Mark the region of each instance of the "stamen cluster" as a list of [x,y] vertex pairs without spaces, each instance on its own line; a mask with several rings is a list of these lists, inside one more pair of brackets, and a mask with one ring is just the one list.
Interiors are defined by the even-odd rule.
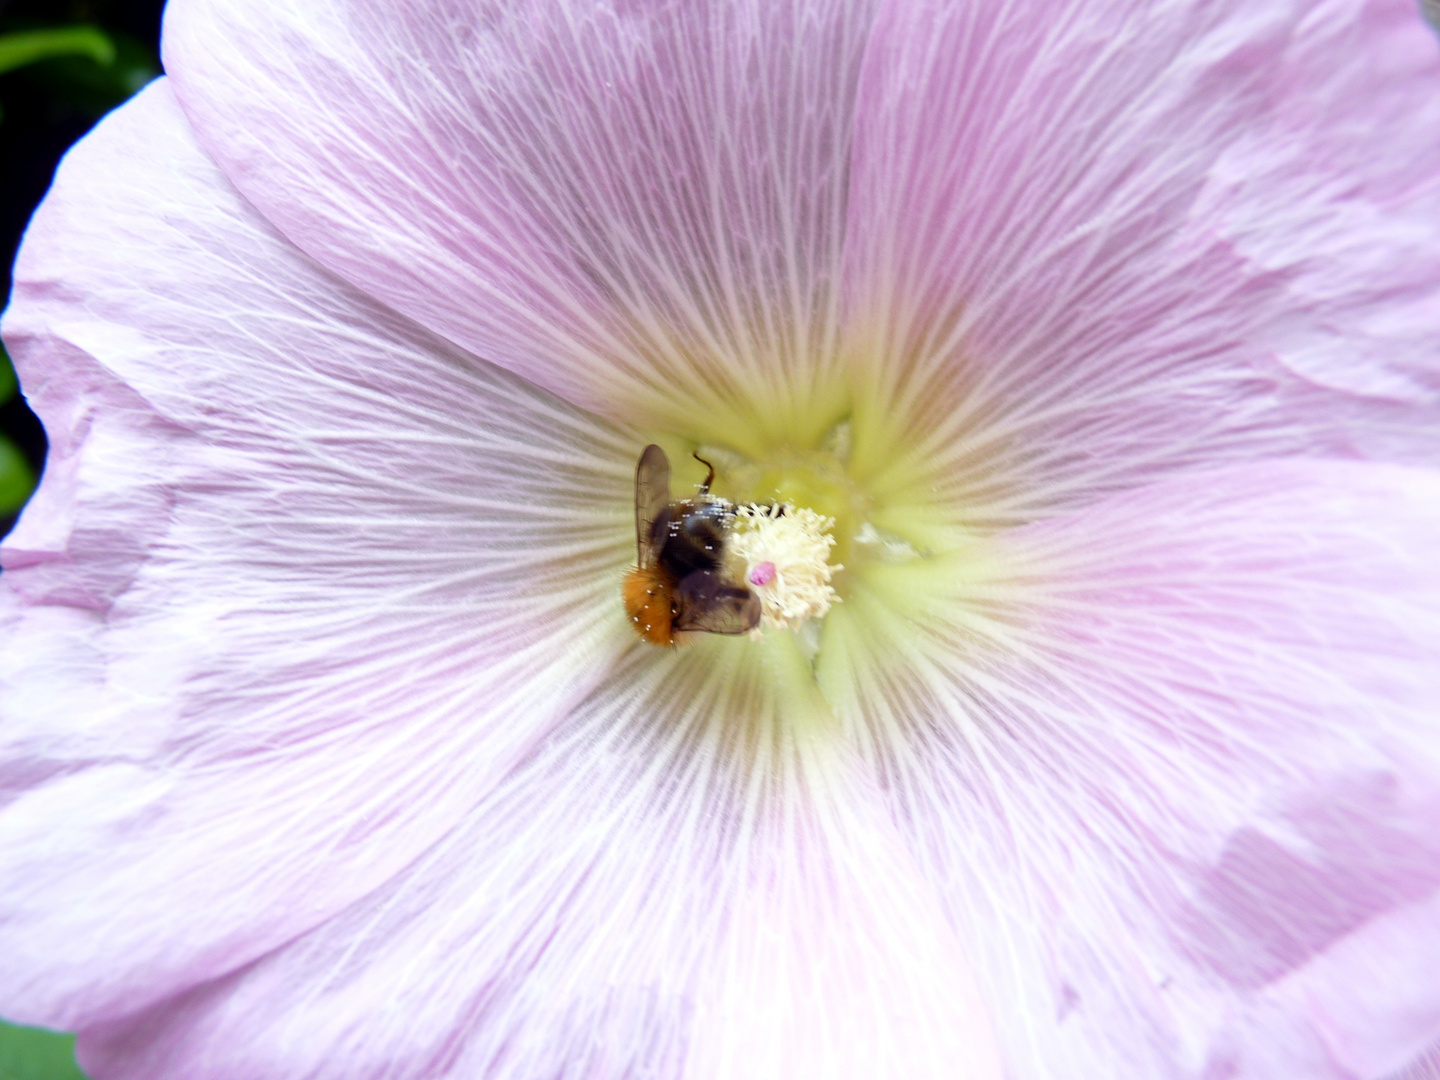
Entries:
[[762,625],[795,629],[809,619],[823,617],[840,598],[830,583],[834,572],[844,568],[827,562],[836,539],[829,533],[834,527],[834,519],[790,504],[750,504],[737,507],[728,551],[737,579],[743,579],[762,602]]

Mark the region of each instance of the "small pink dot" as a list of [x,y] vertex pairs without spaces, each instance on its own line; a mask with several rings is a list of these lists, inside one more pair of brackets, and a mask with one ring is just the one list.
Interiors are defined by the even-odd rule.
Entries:
[[747,576],[747,581],[753,586],[763,586],[768,584],[775,578],[777,570],[774,562],[766,561],[751,568]]

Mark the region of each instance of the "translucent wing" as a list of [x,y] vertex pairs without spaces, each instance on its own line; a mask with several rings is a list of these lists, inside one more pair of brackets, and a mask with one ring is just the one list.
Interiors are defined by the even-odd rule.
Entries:
[[643,566],[648,565],[656,554],[652,539],[652,529],[656,519],[662,516],[670,504],[670,466],[667,455],[659,445],[650,444],[642,451],[636,470],[635,500],[637,547],[637,564]]
[[747,588],[731,584],[712,571],[698,570],[685,576],[675,588],[676,616],[672,625],[676,631],[701,631],[720,634],[740,634],[755,629],[760,622],[761,606],[759,598]]

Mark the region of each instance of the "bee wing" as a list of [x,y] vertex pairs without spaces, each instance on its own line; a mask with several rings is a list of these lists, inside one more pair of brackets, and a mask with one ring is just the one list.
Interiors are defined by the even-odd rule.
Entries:
[[635,500],[637,548],[637,563],[642,566],[650,564],[655,551],[651,536],[653,523],[666,511],[670,502],[670,466],[667,455],[659,445],[649,444],[642,453],[636,469]]
[[756,628],[760,622],[761,606],[759,598],[747,588],[729,583],[711,570],[697,570],[684,577],[675,588],[675,600],[678,611],[673,624],[676,631],[701,631],[720,634],[743,634]]

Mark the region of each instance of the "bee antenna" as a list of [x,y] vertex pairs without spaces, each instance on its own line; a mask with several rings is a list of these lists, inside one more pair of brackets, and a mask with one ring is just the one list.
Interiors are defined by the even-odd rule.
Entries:
[[708,494],[711,485],[714,479],[715,473],[714,466],[708,461],[700,456],[697,452],[692,452],[692,456],[699,462],[707,467],[708,471],[706,478],[699,488],[700,494]]

